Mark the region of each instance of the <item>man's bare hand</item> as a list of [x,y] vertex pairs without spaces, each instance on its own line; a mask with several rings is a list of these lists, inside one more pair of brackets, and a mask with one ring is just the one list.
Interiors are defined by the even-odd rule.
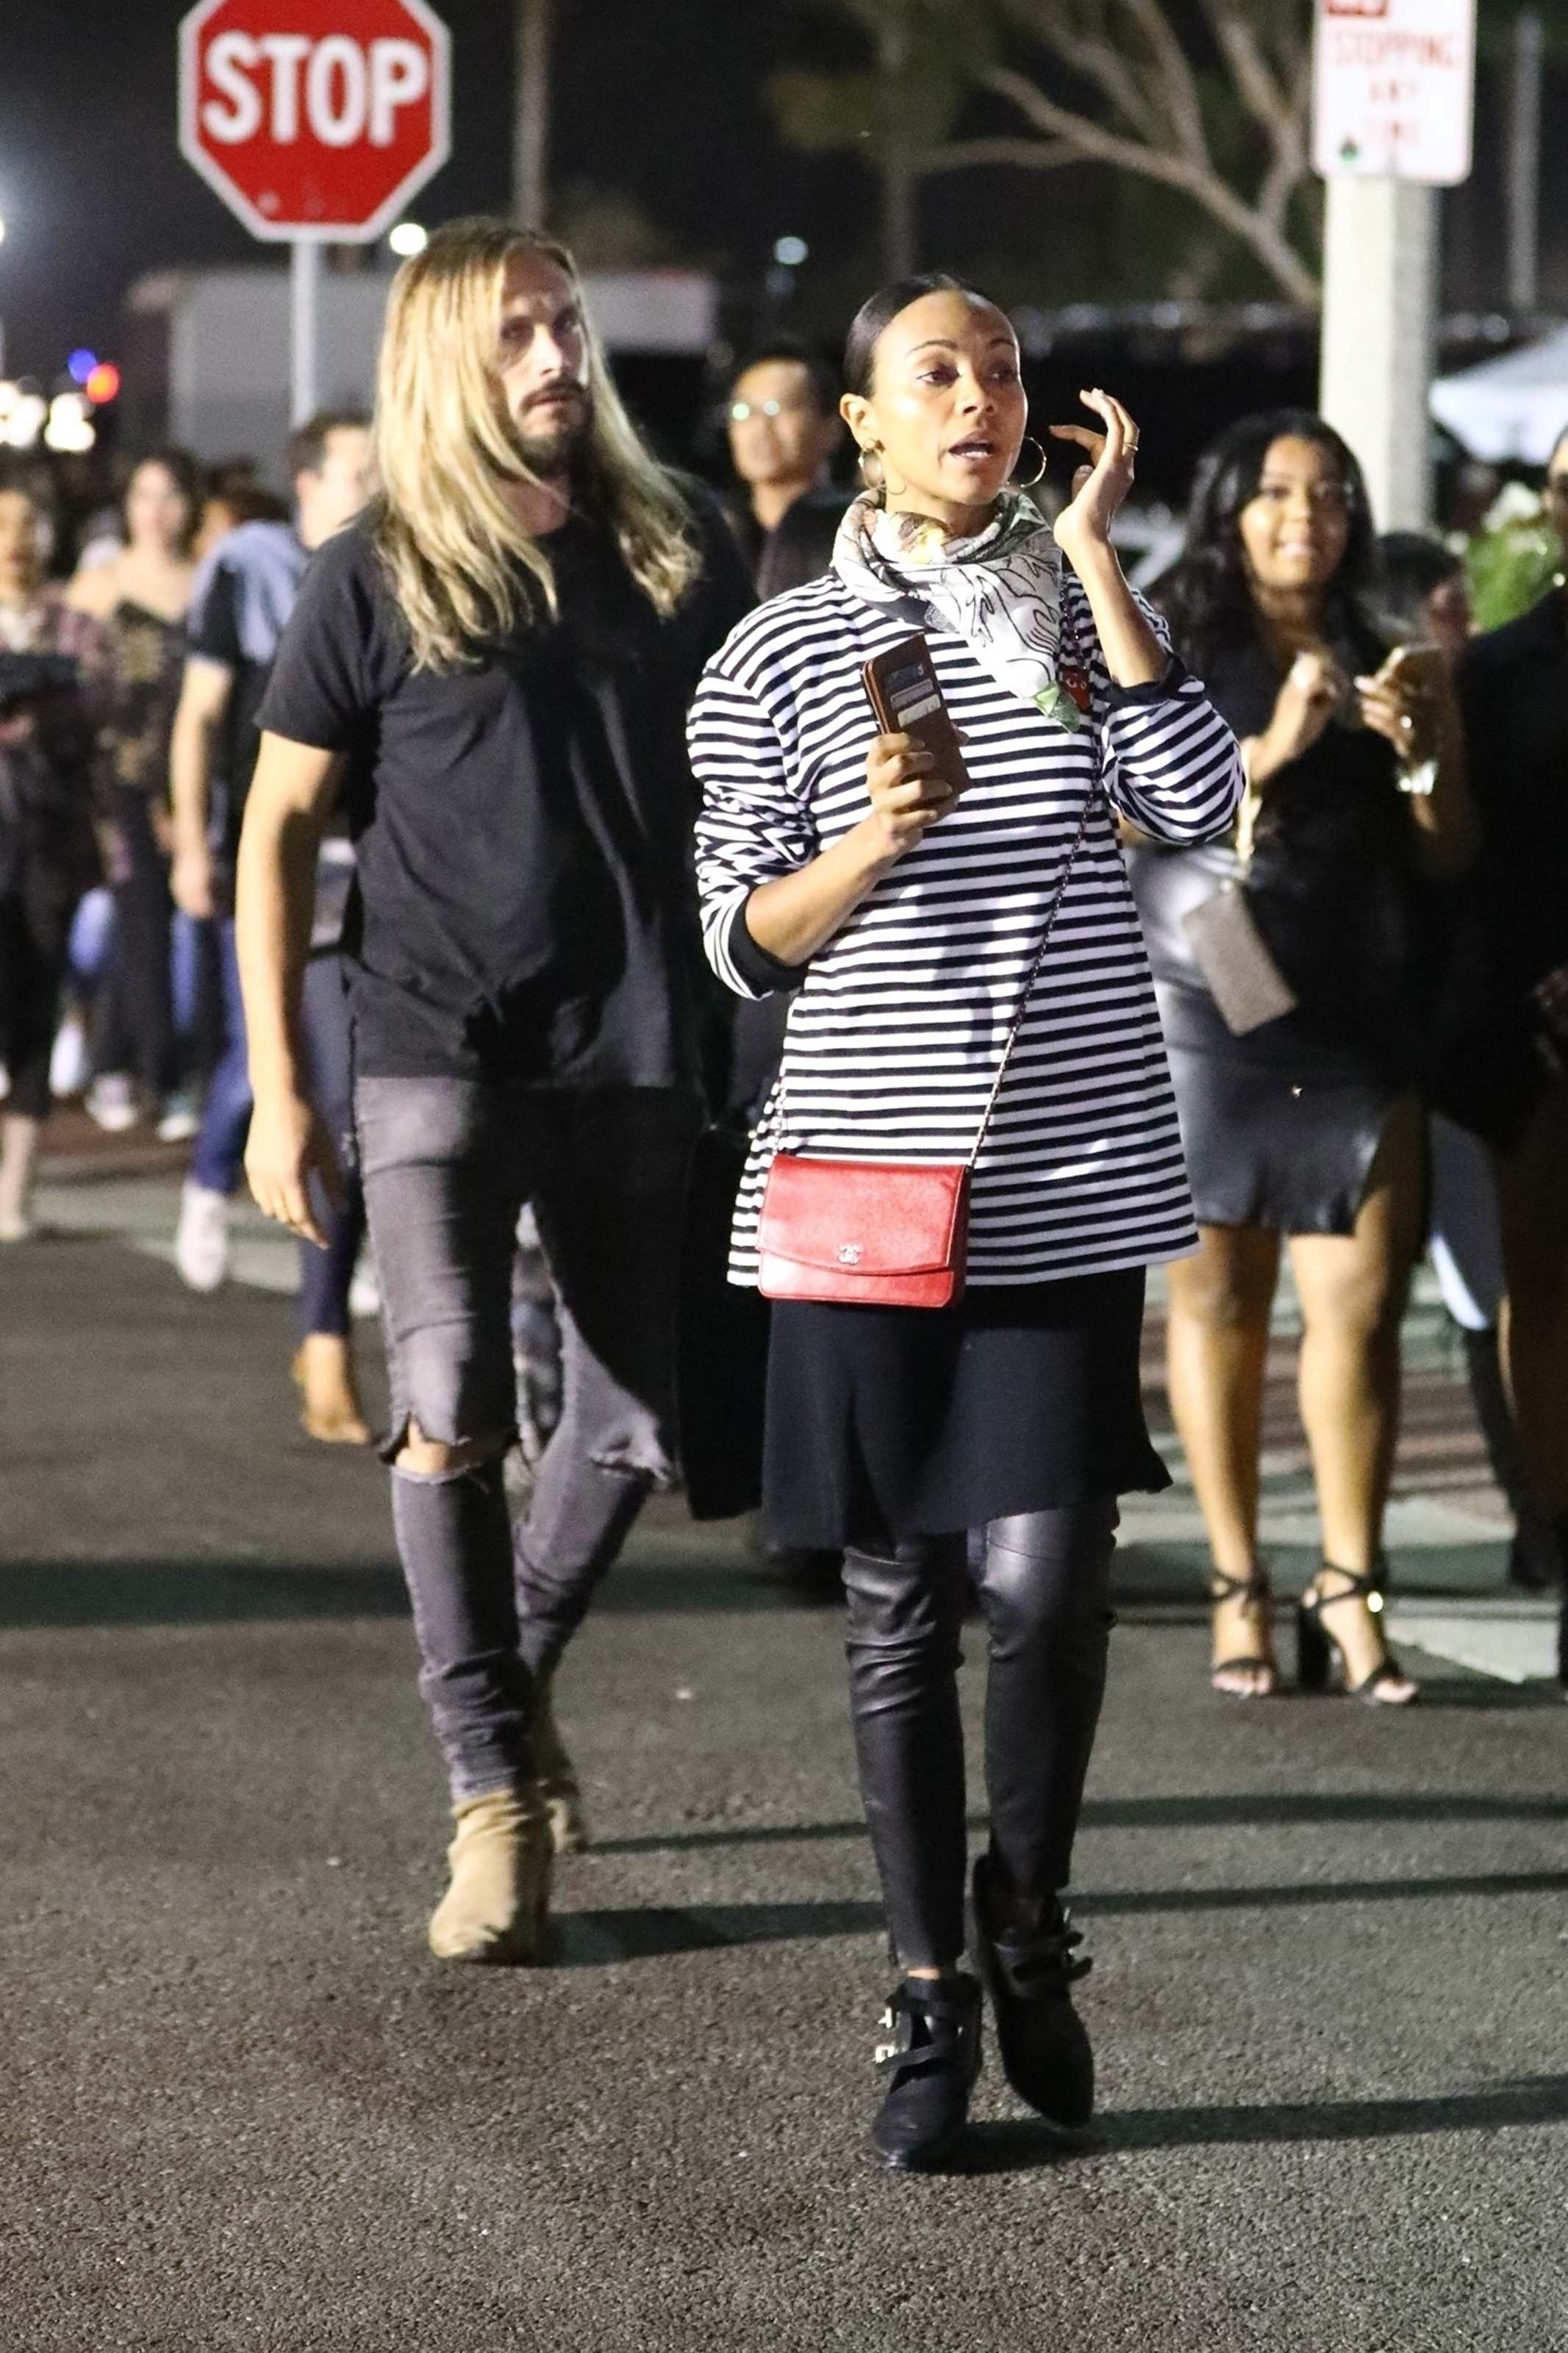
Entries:
[[252,1194],[262,1212],[322,1249],[327,1246],[311,1202],[310,1177],[316,1175],[332,1208],[342,1207],[343,1190],[336,1153],[323,1122],[303,1098],[291,1092],[256,1098],[244,1164]]

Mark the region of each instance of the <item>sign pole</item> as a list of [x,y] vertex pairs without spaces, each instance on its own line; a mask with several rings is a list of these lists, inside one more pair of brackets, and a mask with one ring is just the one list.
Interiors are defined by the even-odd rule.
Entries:
[[1360,459],[1366,479],[1375,529],[1425,531],[1431,523],[1432,483],[1427,403],[1435,344],[1438,242],[1438,191],[1431,185],[1387,177],[1331,176],[1327,182],[1320,408]]
[[1327,184],[1320,406],[1362,461],[1377,528],[1422,530],[1430,525],[1432,491],[1427,403],[1434,360],[1438,289],[1438,188],[1465,181],[1471,170],[1476,0],[1316,0],[1313,71],[1312,162]]
[[284,394],[294,426],[320,410],[322,396],[321,244],[368,244],[384,235],[450,152],[450,35],[429,0],[194,0],[179,21],[177,106],[179,151],[255,237],[271,246],[289,245],[289,362],[282,383],[280,351],[268,393]]
[[290,425],[297,427],[317,410],[320,245],[315,239],[295,238],[291,245],[290,299],[291,330]]

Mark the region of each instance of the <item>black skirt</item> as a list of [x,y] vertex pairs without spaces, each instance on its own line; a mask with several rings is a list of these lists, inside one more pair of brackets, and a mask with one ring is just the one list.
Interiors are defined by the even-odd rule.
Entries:
[[794,1302],[773,1303],[769,1352],[763,1469],[763,1525],[769,1540],[782,1546],[826,1549],[868,1539],[955,1532],[1005,1516],[1129,1491],[1160,1492],[1171,1480],[1148,1438],[1140,1395],[1139,1354],[1145,1279],[1143,1269],[1026,1285],[974,1287],[953,1309],[932,1311]]
[[1300,1074],[1167,1047],[1195,1213],[1201,1226],[1254,1226],[1286,1235],[1351,1234],[1365,1196],[1368,1179],[1395,1096],[1394,1089],[1360,1074],[1300,1069]]

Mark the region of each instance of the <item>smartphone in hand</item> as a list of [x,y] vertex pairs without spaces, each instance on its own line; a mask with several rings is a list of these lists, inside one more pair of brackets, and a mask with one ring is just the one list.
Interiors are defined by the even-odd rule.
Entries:
[[918,631],[867,661],[861,673],[868,700],[881,733],[906,733],[934,755],[936,773],[955,795],[970,783],[961,753],[959,737],[947,709],[925,637]]

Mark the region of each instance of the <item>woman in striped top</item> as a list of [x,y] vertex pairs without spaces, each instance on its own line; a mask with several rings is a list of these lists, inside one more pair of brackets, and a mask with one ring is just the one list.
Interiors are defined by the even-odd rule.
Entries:
[[[901,1978],[879,2057],[889,2077],[872,2146],[889,2165],[938,2165],[960,2136],[979,2052],[980,1988],[961,1971],[965,1865],[963,1757],[954,1678],[965,1594],[964,1529],[987,1529],[981,1591],[991,1644],[985,1747],[993,1838],[975,1872],[976,1936],[1009,2080],[1047,2117],[1081,2123],[1091,2107],[1091,2055],[1068,1989],[1085,1967],[1061,1897],[1104,1679],[1117,1494],[1167,1483],[1142,1422],[1137,1365],[1145,1266],[1189,1251],[1195,1236],[1148,966],[1115,835],[1116,810],[1162,839],[1203,840],[1230,823],[1242,781],[1235,741],[1121,576],[1108,530],[1131,480],[1137,430],[1118,402],[1086,394],[1103,427],[1052,427],[1088,453],[1054,533],[1009,484],[1027,423],[1016,336],[994,305],[947,278],[905,280],[865,304],[849,335],[844,409],[874,491],[848,512],[830,575],[760,607],[709,663],[689,720],[693,765],[704,789],[698,863],[710,959],[742,996],[795,987],[780,1092],[763,1124],[736,1214],[732,1279],[754,1282],[760,1191],[780,1143],[826,1157],[952,1162],[968,1155],[1068,853],[1089,814],[973,1183],[968,1292],[946,1311],[780,1302],[772,1319],[764,1502],[769,1534],[784,1544],[845,1546],[851,1691],[860,1779]],[[865,660],[921,628],[963,744],[968,788],[953,796],[908,735],[876,735],[860,679]]]

